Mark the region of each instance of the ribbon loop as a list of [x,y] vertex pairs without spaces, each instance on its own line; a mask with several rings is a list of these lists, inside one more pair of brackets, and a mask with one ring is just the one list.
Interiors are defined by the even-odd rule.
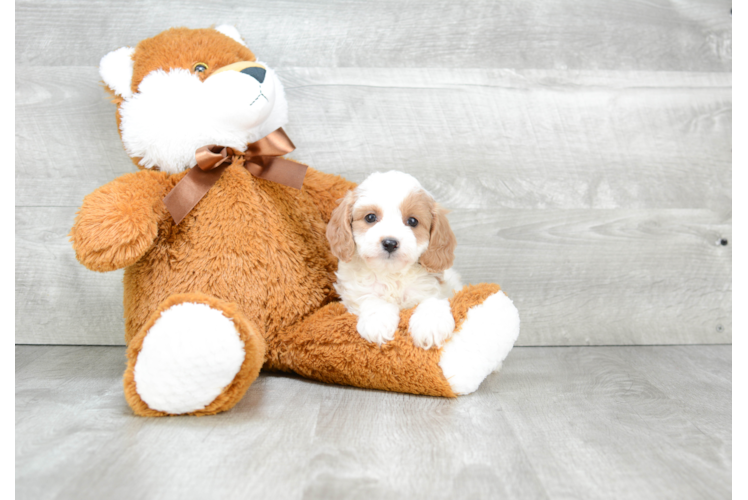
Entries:
[[272,133],[253,143],[248,144],[245,155],[250,157],[265,156],[270,156],[272,157],[285,155],[293,151],[296,148],[281,127]]
[[[225,169],[234,157],[241,154],[231,148],[213,144],[198,148],[195,153],[197,165],[190,170],[162,200],[177,225],[194,207],[218,180]],[[248,144],[246,151],[243,155],[244,166],[253,176],[295,188],[301,189],[307,168],[307,165],[280,157],[291,152],[296,148],[281,127],[270,134],[256,142]]]

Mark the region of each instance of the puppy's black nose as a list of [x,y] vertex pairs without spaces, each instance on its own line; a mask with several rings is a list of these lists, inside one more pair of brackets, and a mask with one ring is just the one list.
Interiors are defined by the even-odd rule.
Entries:
[[260,83],[263,83],[265,78],[266,72],[265,68],[255,67],[249,67],[242,70],[241,73],[243,73],[253,77]]
[[382,245],[385,250],[389,253],[393,253],[398,247],[399,246],[399,242],[397,240],[393,239],[386,239],[382,241]]

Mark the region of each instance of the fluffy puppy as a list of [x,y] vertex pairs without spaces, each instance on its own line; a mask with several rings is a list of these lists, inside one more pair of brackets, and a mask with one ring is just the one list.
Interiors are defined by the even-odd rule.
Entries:
[[448,299],[461,285],[459,275],[451,269],[456,241],[446,217],[447,211],[440,207],[414,177],[397,170],[371,175],[353,191],[349,191],[332,214],[326,233],[333,253],[339,259],[336,289],[348,311],[358,316],[357,330],[362,337],[379,345],[393,338],[398,327],[400,310],[418,305],[411,318],[409,328],[414,344],[425,349],[443,344],[453,333],[455,325]]

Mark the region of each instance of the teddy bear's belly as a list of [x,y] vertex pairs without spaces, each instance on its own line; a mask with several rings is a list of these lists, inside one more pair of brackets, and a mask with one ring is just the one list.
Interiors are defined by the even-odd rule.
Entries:
[[220,180],[183,221],[176,228],[171,220],[162,223],[154,246],[140,261],[126,269],[124,282],[126,341],[133,337],[162,301],[174,293],[200,292],[225,300],[238,303],[245,315],[271,338],[281,329],[296,322],[328,302],[334,294],[333,285],[335,264],[325,237],[325,224],[314,203],[306,193],[253,178],[243,169],[233,166],[226,170]]

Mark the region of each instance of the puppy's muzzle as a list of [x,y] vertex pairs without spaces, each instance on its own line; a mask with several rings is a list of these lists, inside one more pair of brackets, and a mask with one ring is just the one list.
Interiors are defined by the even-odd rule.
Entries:
[[384,249],[384,250],[391,254],[399,247],[399,243],[396,239],[386,239],[382,240],[382,245]]

